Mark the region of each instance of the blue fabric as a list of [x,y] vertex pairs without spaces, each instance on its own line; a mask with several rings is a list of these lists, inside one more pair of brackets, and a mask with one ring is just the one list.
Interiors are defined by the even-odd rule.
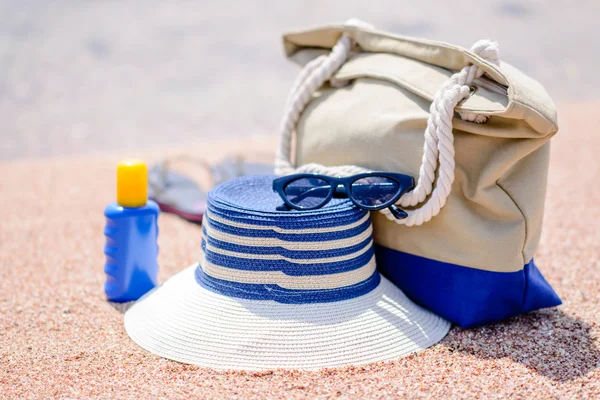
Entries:
[[331,289],[309,290],[298,290],[286,289],[274,284],[252,284],[240,283],[217,279],[209,276],[207,276],[199,265],[195,272],[196,281],[202,286],[207,289],[216,292],[225,296],[256,300],[270,300],[287,304],[304,304],[315,303],[336,302],[354,298],[370,292],[378,286],[380,282],[380,274],[376,271],[367,279],[359,283],[354,285]]
[[562,302],[558,296],[550,286],[532,260],[524,268],[526,280],[525,298],[524,299],[522,312],[527,312],[549,307],[560,305]]
[[[272,191],[273,176],[249,176],[228,181],[209,191],[202,241],[203,259],[196,270],[196,281],[205,288],[226,296],[259,300],[271,300],[284,303],[307,303],[340,301],[364,295],[378,286],[381,278],[377,270],[367,278],[373,267],[368,265],[375,255],[371,235],[357,244],[348,244],[357,236],[369,231],[371,225],[367,211],[357,208],[348,200],[334,199],[321,209],[298,211],[281,210],[282,199]],[[319,287],[318,281],[328,275],[361,269],[365,270],[360,282],[352,281],[343,286],[326,289],[285,289],[273,282],[272,275],[263,272],[283,272],[291,283],[299,277],[310,276],[314,287]],[[249,278],[240,279],[236,274],[231,274],[232,270],[244,271]],[[258,255],[269,256],[281,256],[288,259],[261,259]],[[265,244],[266,239],[279,239],[277,246]],[[288,250],[294,244],[303,244],[304,250]],[[343,261],[322,260],[342,256],[347,258]],[[328,228],[331,232],[317,232],[323,228]],[[264,227],[283,228],[284,232]],[[234,226],[240,223],[246,224],[243,228]],[[206,272],[202,267],[202,262],[207,263]],[[238,282],[237,280],[249,281],[253,284]],[[210,276],[209,263],[214,272]]]
[[533,310],[560,305],[561,300],[543,277],[532,260],[521,270],[514,272],[494,272],[466,267],[434,260],[394,250],[376,245],[375,250],[379,271],[394,283],[409,297],[414,301],[464,328],[468,328],[496,322]]

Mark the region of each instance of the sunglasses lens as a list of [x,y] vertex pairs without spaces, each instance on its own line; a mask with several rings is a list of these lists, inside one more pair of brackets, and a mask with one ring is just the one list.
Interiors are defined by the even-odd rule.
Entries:
[[398,193],[400,189],[399,183],[389,178],[378,176],[371,176],[367,177],[361,178],[352,183],[351,190],[352,197],[357,204],[367,207],[376,207],[391,202]]
[[302,178],[291,182],[285,187],[284,192],[288,201],[297,206],[303,208],[318,208],[326,202],[331,190],[330,184],[320,178]]

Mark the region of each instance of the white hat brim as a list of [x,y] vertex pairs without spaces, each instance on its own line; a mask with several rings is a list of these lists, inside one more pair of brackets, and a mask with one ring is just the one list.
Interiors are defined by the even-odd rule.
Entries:
[[260,370],[278,368],[309,369],[355,365],[394,359],[426,348],[440,341],[451,327],[449,322],[412,302],[395,286],[382,276],[379,286],[363,296],[332,303],[284,304],[269,300],[252,300],[227,297],[204,288],[197,283],[193,274],[197,264],[185,269],[135,303],[125,314],[125,328],[130,337],[143,348],[157,355],[180,362],[220,369]]

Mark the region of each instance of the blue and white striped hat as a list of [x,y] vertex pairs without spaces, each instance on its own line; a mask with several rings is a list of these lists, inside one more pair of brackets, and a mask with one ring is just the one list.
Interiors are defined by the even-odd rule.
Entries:
[[308,211],[277,211],[282,199],[271,190],[273,176],[254,176],[228,181],[209,192],[206,215],[203,222],[200,261],[171,278],[163,285],[141,299],[125,315],[125,326],[130,337],[142,347],[158,355],[181,362],[224,369],[319,368],[371,362],[393,359],[428,347],[442,339],[451,325],[445,320],[411,302],[401,291],[377,272],[372,237],[372,229],[368,212],[355,207],[348,200],[334,199],[324,208]]

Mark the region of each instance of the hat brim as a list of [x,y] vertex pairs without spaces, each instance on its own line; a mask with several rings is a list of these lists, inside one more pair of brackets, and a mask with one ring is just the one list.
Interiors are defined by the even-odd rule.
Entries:
[[253,300],[228,297],[213,292],[200,286],[194,278],[195,264],[182,271],[135,303],[125,314],[125,328],[132,340],[145,349],[160,356],[180,362],[219,369],[258,370],[278,368],[309,369],[355,365],[394,359],[422,350],[440,341],[451,327],[449,322],[412,302],[395,286],[382,276],[379,286],[363,296],[337,302],[304,304],[284,304],[269,300]]

